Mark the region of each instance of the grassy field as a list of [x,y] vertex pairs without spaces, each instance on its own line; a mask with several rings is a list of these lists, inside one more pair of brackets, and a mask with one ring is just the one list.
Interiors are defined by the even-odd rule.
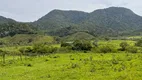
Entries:
[[121,53],[110,53],[106,54],[96,53],[63,53],[61,54],[57,53],[59,54],[54,54],[46,56],[36,57],[31,57],[25,60],[25,59],[22,61],[18,60],[14,60],[14,62],[10,57],[7,61],[7,65],[5,66],[0,65],[0,80],[141,80],[142,76],[142,54]]
[[[90,52],[86,53],[73,51],[71,52],[62,52],[54,54],[50,54],[46,56],[41,56],[27,57],[23,56],[22,61],[20,57],[21,56],[14,56],[6,55],[6,62],[5,64],[1,63],[3,58],[0,55],[0,80],[141,80],[142,78],[142,56],[141,52],[137,53],[117,52],[119,53],[105,53],[107,54],[101,53]],[[120,47],[119,43],[123,42],[127,42],[130,45],[134,45],[136,41],[126,40],[110,40],[108,41],[99,41],[98,44],[101,45],[112,45],[116,47],[118,50]],[[8,47],[4,47],[0,49],[9,50],[17,50],[22,47],[33,47],[31,46],[22,46]],[[60,48],[60,44],[55,44],[53,45],[49,45],[51,46]]]
[[112,45],[116,47],[116,48],[120,48],[120,43],[122,42],[126,42],[130,45],[134,45],[135,43],[135,41],[129,40],[115,40],[103,41],[104,40],[98,42],[99,45]]

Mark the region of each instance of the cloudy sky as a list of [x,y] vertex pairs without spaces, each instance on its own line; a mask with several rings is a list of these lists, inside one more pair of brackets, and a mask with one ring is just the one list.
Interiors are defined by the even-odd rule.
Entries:
[[100,9],[109,7],[113,6],[120,7],[124,7],[128,8],[132,10],[137,14],[142,16],[142,4],[141,6],[142,0],[0,0],[0,15],[8,18],[12,18],[18,21],[26,22],[33,21],[37,20],[38,19],[43,16],[49,12],[54,9],[71,10],[78,10],[82,11],[91,12],[97,9]]

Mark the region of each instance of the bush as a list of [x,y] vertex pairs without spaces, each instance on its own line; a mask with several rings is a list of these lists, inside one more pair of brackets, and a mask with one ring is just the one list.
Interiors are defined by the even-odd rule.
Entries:
[[57,52],[58,48],[50,46],[48,46],[44,44],[35,44],[33,47],[33,52],[39,54],[37,55],[42,55],[46,54],[53,53]]
[[104,53],[108,53],[113,52],[111,53],[117,52],[116,48],[112,45],[101,45],[103,46],[99,46],[99,52]]
[[49,47],[48,46],[47,53],[53,53],[57,52],[58,48],[56,47],[51,47],[53,46]]
[[127,46],[127,50],[126,48],[127,52],[133,53],[137,53],[138,52],[138,48],[134,46],[129,46],[128,48]]
[[58,49],[58,53],[59,52],[65,53],[72,52],[72,47],[62,47]]
[[95,53],[101,52],[100,51],[99,47],[92,47],[91,51]]
[[92,47],[91,42],[87,41],[80,41],[78,40],[74,42],[73,45],[72,49],[75,50],[82,51],[80,50],[90,51]]
[[93,43],[94,48],[95,47],[98,47],[98,41],[96,39]]
[[120,45],[121,49],[119,50],[124,51],[125,51],[128,46],[129,46],[127,42],[121,42]]
[[142,39],[140,39],[134,44],[137,46],[142,47]]
[[72,43],[68,42],[61,42],[61,47],[72,47]]

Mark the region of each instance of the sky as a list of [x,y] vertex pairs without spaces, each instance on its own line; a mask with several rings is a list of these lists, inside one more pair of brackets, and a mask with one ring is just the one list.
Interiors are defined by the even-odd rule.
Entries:
[[97,9],[101,9],[111,7],[125,7],[130,9],[137,14],[141,16],[142,16],[142,4],[141,6],[142,0],[0,0],[0,16],[5,16],[3,17],[11,18],[17,21],[26,22],[32,22],[37,20],[51,11],[55,9],[66,10],[76,10],[88,12],[91,12]]

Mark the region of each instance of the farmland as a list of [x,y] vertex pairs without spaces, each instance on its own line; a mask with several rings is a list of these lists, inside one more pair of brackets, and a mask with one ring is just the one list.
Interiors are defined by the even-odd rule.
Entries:
[[[140,80],[142,76],[141,77],[142,71],[142,67],[141,62],[142,64],[142,59],[141,48],[138,49],[140,50],[136,53],[126,52],[128,51],[109,52],[105,53],[89,51],[85,52],[83,51],[76,51],[62,52],[58,51],[55,53],[42,55],[40,56],[27,56],[23,55],[21,61],[21,57],[17,55],[13,56],[9,55],[6,55],[6,59],[5,63],[3,63],[3,59],[4,58],[0,57],[1,62],[0,63],[0,80],[49,80],[98,80]],[[126,42],[132,46],[134,46],[135,42],[136,41],[126,40],[113,40],[105,41],[103,40],[98,42],[98,45],[111,45],[115,46],[115,48],[119,49],[120,47],[120,43],[125,41]],[[17,48],[13,47],[4,47],[0,49],[7,50],[14,50],[16,51],[23,46],[19,46]],[[51,45],[54,47],[58,47],[59,49],[60,44]],[[33,47],[31,46],[24,46],[25,47]]]
[[77,53],[70,53],[54,54],[46,56],[33,58],[29,58],[25,60],[21,61],[17,60],[13,61],[14,60],[7,60],[7,65],[5,66],[1,66],[0,69],[0,80],[44,80],[95,80],[104,80],[102,79],[109,80],[140,80],[142,76],[141,77],[142,71],[142,64],[141,66],[142,60],[142,54],[121,53],[109,53],[105,54],[95,53],[81,53],[75,52]]

